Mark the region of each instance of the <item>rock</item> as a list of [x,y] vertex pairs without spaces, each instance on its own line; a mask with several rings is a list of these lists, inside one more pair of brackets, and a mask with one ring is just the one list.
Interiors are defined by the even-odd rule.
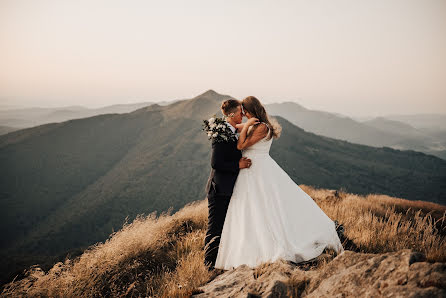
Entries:
[[229,270],[217,277],[211,282],[199,288],[204,292],[192,297],[287,297],[287,291],[288,287],[286,283],[293,273],[295,266],[283,261],[277,261],[277,262],[261,265],[255,269],[251,269],[246,265],[242,265],[233,270]]
[[416,262],[421,262],[426,261],[424,254],[417,252],[412,252],[409,259],[409,265],[410,265]]
[[446,263],[427,263],[423,254],[407,249],[401,251],[377,254],[358,253],[346,250],[320,269],[306,271],[291,263],[281,260],[252,269],[245,265],[226,271],[207,284],[199,288],[202,293],[193,297],[287,297],[292,296],[301,297],[360,297],[446,297]]
[[415,259],[422,259],[420,255],[408,249],[402,251],[379,254],[375,254],[355,253],[350,251],[346,251],[337,257],[315,277],[311,281],[306,290],[309,297],[317,297],[342,295],[351,296],[362,296],[371,297],[378,296],[423,297],[445,297],[446,292],[443,280],[446,278],[446,263],[439,263],[431,264],[426,262],[410,263],[416,254]]

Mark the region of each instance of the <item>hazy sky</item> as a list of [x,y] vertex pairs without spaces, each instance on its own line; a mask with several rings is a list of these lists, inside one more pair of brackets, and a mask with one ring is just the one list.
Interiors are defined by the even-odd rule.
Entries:
[[181,99],[195,96],[209,89],[238,98],[254,95],[266,103],[274,101],[295,101],[308,108],[337,112],[349,115],[377,115],[393,113],[446,113],[446,0],[400,0],[254,1],[234,0],[126,1],[0,0],[0,105],[61,106],[77,104],[93,107],[119,103]]

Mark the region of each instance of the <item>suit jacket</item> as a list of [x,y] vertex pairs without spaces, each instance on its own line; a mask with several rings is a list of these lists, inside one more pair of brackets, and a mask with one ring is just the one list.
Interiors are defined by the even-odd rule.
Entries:
[[208,197],[223,196],[231,196],[235,182],[239,173],[239,160],[241,159],[242,155],[241,151],[237,149],[237,141],[231,141],[227,142],[212,142],[211,170],[206,187],[206,192]]

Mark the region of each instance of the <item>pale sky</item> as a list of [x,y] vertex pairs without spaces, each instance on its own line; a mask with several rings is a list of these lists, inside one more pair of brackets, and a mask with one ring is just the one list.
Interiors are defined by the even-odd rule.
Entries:
[[0,0],[0,105],[37,106],[56,106],[79,105],[96,107],[119,103],[181,99],[195,96],[209,89],[241,99],[249,95],[254,95],[264,102],[295,101],[309,108],[351,115],[373,115],[421,113],[446,113],[446,0],[349,0],[303,1],[185,0],[175,1],[57,0]]

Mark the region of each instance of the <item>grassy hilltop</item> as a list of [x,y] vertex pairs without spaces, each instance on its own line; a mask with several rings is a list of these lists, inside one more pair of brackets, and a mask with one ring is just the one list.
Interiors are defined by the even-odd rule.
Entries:
[[[112,234],[107,241],[92,246],[79,257],[55,264],[47,273],[37,267],[31,268],[25,278],[6,285],[1,296],[50,296],[54,297],[141,296],[187,296],[200,291],[196,290],[212,278],[203,264],[204,254],[203,247],[207,221],[207,200],[192,202],[173,215],[165,213],[157,217],[155,214],[137,217],[133,222],[123,225],[122,229]],[[428,262],[446,262],[446,207],[433,203],[407,200],[381,195],[371,194],[363,196],[341,191],[336,192],[328,189],[317,189],[310,186],[300,185],[303,190],[308,193],[331,219],[337,220],[344,225],[346,239],[343,244],[347,250],[377,254],[409,249],[422,253]],[[306,281],[302,289],[302,283],[297,284],[295,277],[291,276],[287,282],[291,296],[306,294],[319,286],[317,282]],[[334,255],[328,252],[328,257],[305,268],[298,268],[296,274],[303,269],[315,275],[328,274]],[[260,275],[268,270],[268,264],[263,264],[255,271]],[[430,282],[429,287],[441,287],[442,285]]]
[[[0,137],[0,166],[4,172],[0,177],[0,259],[0,284],[11,281],[14,276],[28,266],[38,263],[47,268],[68,256],[80,255],[89,245],[106,240],[110,233],[121,228],[126,218],[132,221],[139,214],[148,214],[152,212],[177,211],[192,201],[206,198],[204,190],[210,169],[210,143],[201,129],[202,121],[217,113],[222,100],[232,97],[209,90],[193,98],[179,101],[165,106],[155,104],[122,114],[113,113],[43,125],[15,131]],[[283,128],[281,137],[273,141],[270,154],[297,184],[311,185],[318,188],[339,189],[363,195],[378,193],[410,200],[420,200],[446,204],[446,160],[416,151],[372,147],[326,137],[308,132],[283,118],[276,117]]]

